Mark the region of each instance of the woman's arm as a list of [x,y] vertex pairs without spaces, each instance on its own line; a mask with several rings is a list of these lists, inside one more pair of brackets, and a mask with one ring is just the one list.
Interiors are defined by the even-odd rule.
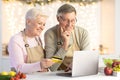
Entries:
[[37,71],[40,71],[41,70],[40,63],[40,62],[32,63],[28,64],[30,63],[26,63],[26,61],[25,61],[27,56],[28,55],[24,53],[26,52],[24,48],[24,47],[23,43],[24,45],[23,41],[20,41],[20,39],[12,38],[9,43],[8,45],[8,49],[10,60],[11,67],[14,67],[15,69],[24,73],[29,73]]

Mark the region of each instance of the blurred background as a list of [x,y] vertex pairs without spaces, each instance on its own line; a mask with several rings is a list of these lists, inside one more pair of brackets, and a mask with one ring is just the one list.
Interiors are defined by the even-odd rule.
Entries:
[[[87,29],[90,35],[91,45],[91,50],[99,50],[100,54],[103,55],[116,54],[120,54],[120,37],[119,35],[120,31],[119,27],[120,25],[119,21],[120,17],[118,14],[120,13],[118,9],[120,8],[120,0],[0,0],[0,8],[1,6],[0,15],[0,24],[1,36],[0,34],[1,40],[1,44],[0,48],[1,52],[0,57],[0,65],[1,63],[3,59],[8,62],[8,57],[9,53],[7,51],[7,45],[11,36],[20,31],[24,29],[25,25],[25,15],[28,9],[35,7],[40,8],[43,12],[44,13],[48,15],[49,17],[46,24],[46,28],[43,32],[41,37],[44,44],[43,38],[44,40],[44,36],[43,36],[45,31],[56,24],[57,24],[56,15],[57,9],[62,5],[66,3],[73,5],[76,8],[77,12],[77,21],[76,25],[77,25],[86,29]],[[5,63],[7,63],[6,62],[2,64],[5,64],[7,66]],[[9,66],[9,63],[8,65]]]

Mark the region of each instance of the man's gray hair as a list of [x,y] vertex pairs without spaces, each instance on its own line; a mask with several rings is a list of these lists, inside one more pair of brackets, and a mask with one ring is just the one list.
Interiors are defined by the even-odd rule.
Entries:
[[33,9],[28,10],[25,17],[27,19],[36,19],[38,15],[39,16],[47,18],[48,16],[43,13],[42,12],[41,10],[36,8],[31,8]]
[[57,17],[58,16],[62,14],[67,13],[75,12],[76,15],[76,10],[72,5],[68,4],[64,4],[58,9],[57,13]]

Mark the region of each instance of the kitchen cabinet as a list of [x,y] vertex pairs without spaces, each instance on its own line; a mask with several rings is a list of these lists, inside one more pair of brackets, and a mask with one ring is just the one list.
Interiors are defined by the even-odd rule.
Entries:
[[2,55],[1,60],[0,64],[1,62],[0,72],[3,71],[10,71],[10,66],[9,57],[7,56],[3,56]]

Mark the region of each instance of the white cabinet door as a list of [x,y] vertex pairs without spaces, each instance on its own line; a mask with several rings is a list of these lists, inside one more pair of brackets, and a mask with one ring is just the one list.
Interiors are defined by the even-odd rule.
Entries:
[[10,71],[10,65],[9,58],[7,57],[2,57],[1,59],[0,66],[1,64],[0,69],[1,67],[0,72],[3,71]]

